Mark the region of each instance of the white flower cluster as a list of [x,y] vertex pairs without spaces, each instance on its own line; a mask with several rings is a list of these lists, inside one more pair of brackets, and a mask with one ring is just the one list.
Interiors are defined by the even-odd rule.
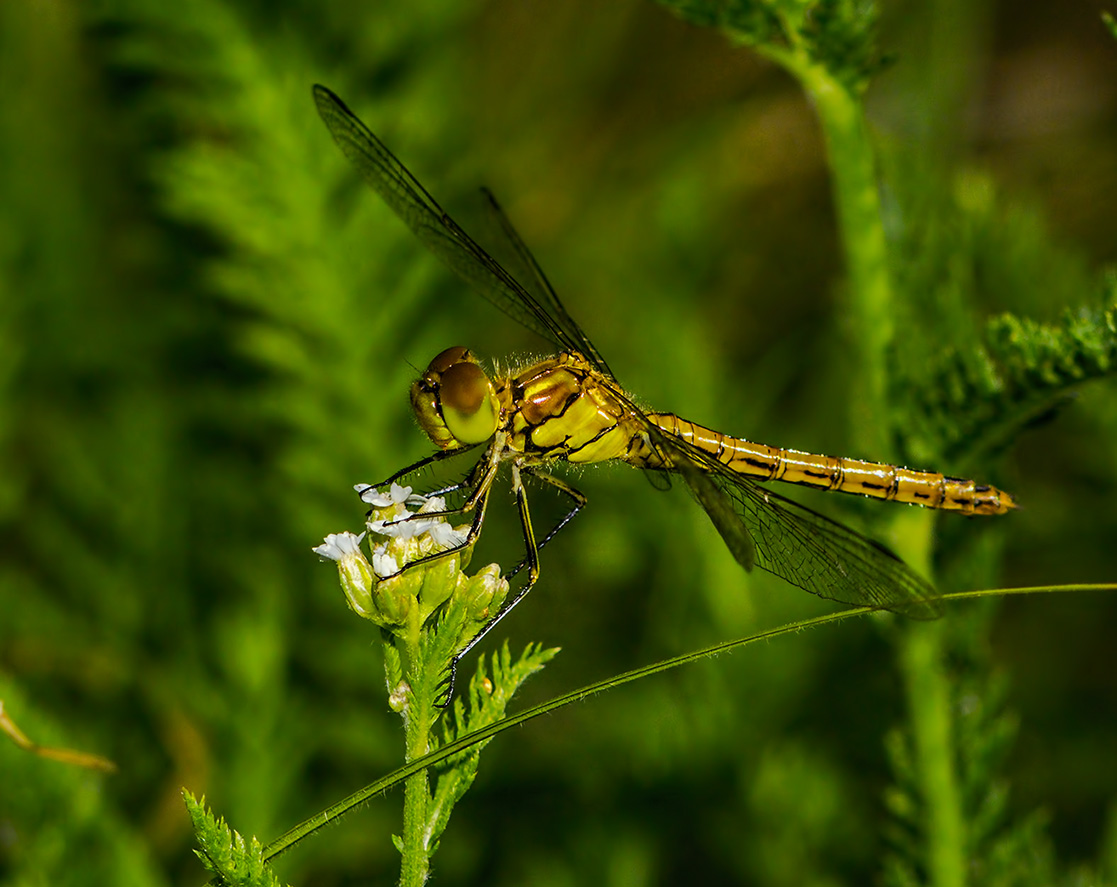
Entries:
[[[440,497],[428,497],[412,493],[412,488],[393,484],[388,493],[382,494],[369,485],[359,484],[354,486],[364,502],[372,507],[374,516],[369,519],[366,532],[356,535],[348,531],[326,536],[323,543],[312,550],[321,557],[339,563],[360,553],[359,546],[369,532],[387,538],[372,547],[374,573],[382,580],[400,572],[399,545],[392,544],[395,539],[402,543],[428,538],[437,552],[463,546],[468,537],[468,524],[454,528],[442,516],[422,517],[427,514],[438,514],[446,510],[445,500]],[[407,505],[418,507],[416,511],[407,510]]]
[[[374,516],[367,522],[367,531],[388,538],[372,548],[372,562],[375,573],[381,578],[387,578],[400,572],[399,556],[413,554],[409,547],[394,542],[405,543],[411,540],[421,541],[423,536],[430,539],[436,552],[463,546],[468,536],[468,526],[454,528],[442,517],[422,518],[424,514],[438,513],[446,511],[446,501],[440,497],[429,497],[412,494],[412,488],[393,484],[387,494],[380,493],[373,487],[366,485],[355,486],[363,501],[372,507]],[[416,511],[408,511],[407,505],[418,507]]]
[[[499,609],[509,590],[498,565],[491,564],[469,577],[461,571],[470,559],[469,524],[453,527],[446,521],[446,502],[443,498],[413,495],[411,488],[393,484],[385,494],[365,484],[355,487],[364,502],[371,506],[365,532],[358,535],[347,532],[327,535],[323,543],[312,550],[322,558],[335,561],[349,606],[357,613],[396,634],[409,632],[408,626],[422,625],[455,594],[464,596],[464,621],[457,628],[465,641]],[[368,536],[372,560],[366,558],[360,546]],[[415,564],[416,570],[403,569]]]

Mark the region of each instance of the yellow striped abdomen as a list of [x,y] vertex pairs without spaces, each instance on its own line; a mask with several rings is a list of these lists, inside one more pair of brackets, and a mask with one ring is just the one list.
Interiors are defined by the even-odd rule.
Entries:
[[971,480],[948,477],[936,472],[914,470],[889,464],[813,454],[752,443],[717,432],[668,413],[649,413],[647,417],[666,432],[703,450],[735,472],[760,480],[775,480],[806,485],[821,489],[855,494],[975,515],[1003,514],[1017,507],[1012,495],[991,486],[978,484]]

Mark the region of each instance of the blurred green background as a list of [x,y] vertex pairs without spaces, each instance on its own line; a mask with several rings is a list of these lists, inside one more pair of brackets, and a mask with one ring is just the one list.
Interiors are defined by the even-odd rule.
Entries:
[[[799,88],[781,70],[648,2],[422,0],[406,4],[120,0],[36,3],[0,3],[0,521],[0,700],[34,739],[102,752],[121,766],[106,779],[35,758],[0,740],[0,882],[14,884],[187,884],[201,881],[179,788],[201,793],[235,828],[265,840],[397,765],[402,733],[386,705],[375,635],[345,608],[334,570],[309,552],[326,533],[360,528],[363,510],[350,485],[378,480],[430,451],[408,411],[407,385],[436,352],[459,342],[495,358],[543,353],[545,345],[452,280],[349,169],[313,110],[311,83],[332,87],[469,229],[481,183],[495,191],[568,305],[625,383],[645,402],[765,443],[846,455],[848,428],[850,362],[840,254],[820,133]],[[882,737],[905,717],[900,682],[881,627],[868,620],[785,639],[621,690],[496,739],[434,860],[439,884],[871,884],[889,847],[882,795],[891,780]],[[896,60],[869,92],[869,113],[910,203],[954,193],[989,204],[965,235],[978,257],[960,256],[980,316],[1009,310],[1047,322],[1094,298],[1089,278],[1117,259],[1117,45],[1101,25],[1097,3],[886,2],[880,43]],[[635,666],[830,608],[779,581],[743,576],[684,491],[656,492],[634,471],[605,467],[571,475],[591,505],[545,552],[541,585],[485,646],[536,640],[564,651],[525,691],[521,706]],[[1002,772],[1012,816],[1044,808],[1060,861],[1117,860],[1117,598],[1085,594],[1003,601],[986,651],[1020,729]],[[1004,585],[1117,580],[1117,392],[1112,381],[1087,386],[995,463],[927,466],[1001,484],[1027,506],[993,528],[947,516],[943,536],[1000,534]],[[392,793],[289,855],[278,868],[293,884],[385,884],[396,880],[400,796]],[[510,496],[497,496],[478,561],[515,562],[521,550]],[[807,500],[849,521],[888,505],[825,501]]]

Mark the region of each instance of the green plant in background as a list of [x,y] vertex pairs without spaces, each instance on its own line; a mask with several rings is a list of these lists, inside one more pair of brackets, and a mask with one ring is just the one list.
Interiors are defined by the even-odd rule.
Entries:
[[[35,3],[0,6],[0,71],[16,88],[0,111],[0,439],[6,466],[0,500],[7,547],[0,577],[0,697],[27,732],[43,743],[102,751],[123,767],[106,783],[0,744],[0,883],[196,883],[178,790],[200,790],[243,834],[272,835],[398,761],[399,734],[368,691],[368,643],[304,549],[337,521],[337,493],[349,478],[407,463],[422,445],[404,406],[413,366],[469,333],[494,354],[508,350],[479,303],[475,329],[437,303],[448,284],[343,169],[305,97],[308,83],[330,81],[403,132],[394,143],[423,170],[470,185],[525,168],[554,182],[497,189],[532,240],[558,237],[591,190],[610,211],[576,218],[569,246],[552,242],[545,256],[555,282],[585,281],[590,312],[572,306],[614,362],[640,361],[634,344],[672,342],[664,373],[622,374],[679,397],[700,418],[721,398],[744,430],[770,413],[806,442],[984,477],[1025,423],[1043,421],[1081,381],[1112,375],[1113,285],[1094,279],[996,175],[865,125],[864,89],[898,90],[893,75],[919,67],[903,56],[885,77],[873,30],[895,7],[842,2],[686,4],[681,11],[782,65],[812,99],[824,131],[847,270],[845,347],[834,349],[825,309],[797,312],[790,292],[826,288],[830,221],[786,174],[771,191],[749,190],[748,120],[787,121],[762,81],[711,101],[681,86],[729,64],[710,41],[691,57],[658,54],[680,27],[645,4],[549,5],[536,26],[503,7],[433,0],[385,11],[355,3],[247,5],[201,0],[185,8],[141,0],[106,0],[51,17]],[[1006,643],[1042,655],[1018,621],[989,649],[993,606],[962,604],[924,634],[894,631],[912,716],[890,733],[889,858],[875,841],[873,805],[881,790],[880,738],[897,719],[870,631],[817,632],[634,686],[516,736],[470,792],[441,845],[439,876],[497,883],[675,882],[864,883],[884,869],[891,883],[1058,883],[1087,855],[1098,881],[1114,878],[1117,824],[1094,839],[1108,794],[1104,681],[1073,677],[1073,655],[1105,604],[1060,598],[1047,613],[1051,679],[1085,691],[1064,724],[1032,718],[1076,763],[1022,771],[1008,758],[1018,702],[1037,688],[1005,677]],[[781,590],[722,568],[666,497],[645,509],[640,485],[613,477],[623,495],[595,495],[590,515],[547,551],[556,589],[517,615],[514,633],[563,641],[564,663],[527,687],[543,690],[556,675],[599,674],[708,642],[711,611],[730,634],[747,634]],[[1094,385],[1042,440],[1065,455],[1056,474],[1034,470],[1006,484],[1028,506],[1008,530],[943,519],[875,504],[859,513],[945,588],[993,586],[1002,561],[1066,545],[1050,575],[1110,575],[1116,412],[1110,390]],[[394,804],[374,803],[306,851],[293,883],[365,882],[398,864],[386,836],[400,829]],[[927,78],[948,85],[976,39],[961,32]],[[725,360],[725,341],[750,349],[771,330],[763,375]],[[788,415],[771,406],[795,387],[820,393]],[[909,87],[902,100],[932,110],[951,103]],[[238,838],[216,831],[206,846],[217,857]],[[796,252],[762,276],[764,252]],[[1076,817],[1061,817],[1069,797],[1094,805]],[[696,111],[672,118],[674,88]],[[1099,196],[1089,231],[1110,227]],[[730,379],[759,379],[739,401]],[[1056,804],[1050,826],[1027,808]],[[629,332],[615,349],[608,318]],[[700,310],[720,297],[716,327]],[[502,535],[496,514],[482,544]]]

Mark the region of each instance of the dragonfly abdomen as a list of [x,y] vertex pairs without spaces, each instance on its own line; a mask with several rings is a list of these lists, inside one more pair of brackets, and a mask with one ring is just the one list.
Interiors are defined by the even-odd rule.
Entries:
[[1012,495],[991,486],[978,484],[972,480],[949,477],[937,472],[916,470],[890,464],[813,454],[754,443],[726,435],[668,413],[649,413],[648,417],[666,432],[703,450],[735,472],[764,481],[776,480],[810,486],[824,490],[842,492],[976,515],[992,515],[1005,513],[1017,507]]

